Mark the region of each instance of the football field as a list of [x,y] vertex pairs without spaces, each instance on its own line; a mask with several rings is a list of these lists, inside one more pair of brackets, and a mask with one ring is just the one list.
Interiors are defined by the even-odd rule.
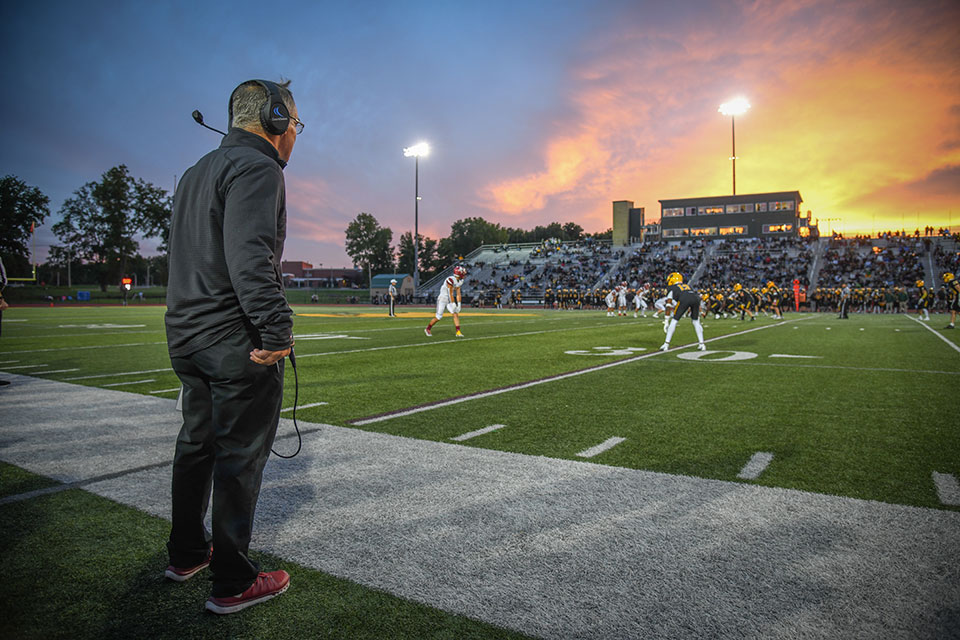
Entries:
[[662,321],[585,311],[469,310],[462,315],[463,338],[456,338],[449,316],[424,335],[429,310],[402,308],[393,320],[376,307],[295,307],[298,392],[289,366],[276,452],[288,455],[298,448],[291,418],[296,403],[304,450],[294,460],[269,460],[252,545],[265,569],[288,568],[295,584],[284,598],[240,615],[217,618],[199,612],[210,585],[203,579],[172,586],[159,577],[165,564],[170,467],[178,419],[173,407],[179,386],[166,354],[162,307],[123,308],[15,308],[4,314],[0,376],[14,382],[0,392],[0,562],[21,578],[0,588],[9,611],[0,633],[11,637],[235,637],[424,638],[951,637],[958,632],[960,586],[960,433],[956,399],[960,348],[943,315],[926,324],[904,315],[878,315],[788,314],[785,320],[704,319],[707,352],[698,352],[690,320],[681,321],[668,352],[660,352]]
[[[403,309],[391,320],[380,309],[363,307],[298,307],[294,326],[299,380],[298,419],[438,441],[456,440],[470,446],[723,480],[736,480],[757,453],[766,464],[749,482],[937,509],[960,509],[938,493],[937,477],[960,477],[960,434],[956,392],[960,378],[960,350],[942,315],[925,324],[904,315],[854,315],[844,321],[831,314],[788,314],[782,323],[771,318],[704,320],[708,352],[696,353],[690,320],[681,321],[668,354],[656,351],[663,339],[662,323],[649,318],[607,317],[601,311],[473,310],[462,315],[464,338],[455,338],[450,317],[436,325],[432,339],[422,332],[430,313]],[[0,349],[0,371],[160,397],[176,398],[179,386],[166,354],[161,307],[21,309],[6,314]],[[284,409],[294,406],[294,375],[288,366]]]

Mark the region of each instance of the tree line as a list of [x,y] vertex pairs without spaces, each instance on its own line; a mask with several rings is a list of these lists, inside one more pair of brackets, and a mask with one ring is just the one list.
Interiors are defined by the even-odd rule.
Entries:
[[[77,266],[78,282],[97,283],[104,292],[110,284],[116,284],[135,267],[153,266],[155,270],[165,269],[166,261],[140,255],[138,238],[160,238],[160,254],[165,254],[173,198],[163,189],[131,176],[126,165],[118,165],[105,172],[98,181],[89,182],[79,188],[64,202],[59,211],[61,219],[51,227],[61,244],[50,246],[48,259],[39,274]],[[31,273],[29,239],[36,225],[42,224],[49,215],[49,199],[36,187],[30,186],[15,176],[8,175],[0,179],[0,251],[9,275]]]
[[[426,279],[447,268],[461,258],[484,244],[508,244],[541,242],[553,238],[563,241],[575,241],[589,237],[610,239],[612,230],[588,235],[579,224],[569,222],[562,224],[557,222],[527,230],[503,226],[489,222],[480,217],[468,217],[453,221],[449,235],[438,240],[421,235],[418,236],[417,255],[422,276]],[[382,227],[374,216],[368,213],[361,213],[347,226],[345,248],[355,267],[363,270],[369,279],[376,273],[414,273],[414,249],[413,234],[409,231],[402,234],[396,246],[392,246],[393,232],[389,227]]]
[[[59,209],[60,220],[51,227],[60,243],[50,247],[48,259],[39,269],[40,279],[49,281],[52,274],[73,268],[73,281],[99,284],[102,290],[119,283],[123,275],[144,274],[155,282],[165,282],[167,265],[166,251],[173,198],[167,191],[131,175],[126,165],[118,165],[103,173],[99,180],[85,183]],[[453,222],[448,236],[438,239],[419,235],[417,253],[421,274],[427,278],[444,269],[483,244],[509,244],[539,242],[552,238],[573,242],[589,236],[577,223],[553,223],[528,230],[502,226],[479,217],[467,217]],[[31,273],[29,242],[33,231],[50,215],[49,198],[38,189],[11,175],[0,178],[0,255],[10,276],[21,276]],[[363,269],[369,279],[375,273],[414,273],[414,245],[411,231],[403,233],[394,247],[392,229],[380,225],[372,214],[361,212],[347,227],[345,248],[355,267]],[[146,257],[140,254],[139,239],[159,238],[158,256]],[[592,236],[609,238],[610,230]]]

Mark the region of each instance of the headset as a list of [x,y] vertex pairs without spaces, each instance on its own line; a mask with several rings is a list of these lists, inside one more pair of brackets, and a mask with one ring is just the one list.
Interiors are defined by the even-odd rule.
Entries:
[[260,114],[260,123],[265,133],[273,135],[282,135],[288,130],[290,119],[289,111],[283,101],[279,87],[274,83],[269,81],[254,79],[240,84],[231,94],[228,105],[228,128],[232,127],[233,115],[232,107],[234,98],[239,89],[254,82],[264,88],[268,94],[268,99],[261,109]]

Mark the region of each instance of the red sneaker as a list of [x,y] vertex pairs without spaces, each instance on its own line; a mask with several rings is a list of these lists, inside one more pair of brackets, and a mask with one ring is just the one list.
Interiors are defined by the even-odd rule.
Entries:
[[260,572],[255,582],[246,590],[239,595],[228,597],[210,597],[205,604],[206,609],[218,614],[228,614],[237,612],[270,599],[283,593],[289,587],[290,577],[286,571],[279,570],[270,573]]
[[212,549],[208,554],[207,559],[198,565],[188,568],[180,568],[169,564],[164,573],[165,577],[171,580],[179,582],[183,582],[187,580],[210,564],[212,553]]

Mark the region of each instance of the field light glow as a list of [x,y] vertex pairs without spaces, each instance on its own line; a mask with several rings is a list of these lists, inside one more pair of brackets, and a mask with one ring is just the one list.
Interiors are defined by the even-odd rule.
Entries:
[[750,109],[750,104],[744,97],[739,97],[722,104],[721,104],[718,110],[721,114],[732,116],[741,115]]
[[425,157],[429,155],[430,149],[429,144],[425,142],[421,142],[404,149],[404,157]]

